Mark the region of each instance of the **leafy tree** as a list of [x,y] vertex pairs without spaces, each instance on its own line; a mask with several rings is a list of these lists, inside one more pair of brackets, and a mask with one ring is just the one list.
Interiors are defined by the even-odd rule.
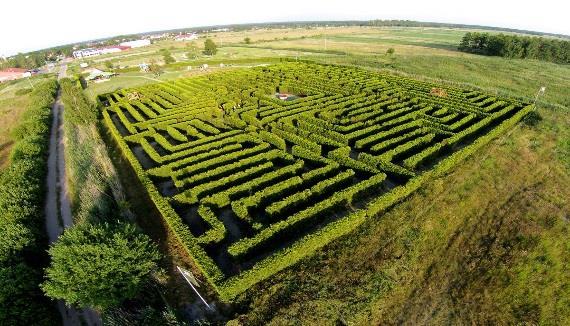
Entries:
[[106,68],[111,69],[115,68],[114,67],[112,62],[110,61],[105,61],[105,64]]
[[206,39],[204,43],[204,54],[209,55],[215,55],[217,52],[217,47],[215,43],[210,39]]
[[251,44],[251,39],[248,37],[244,38],[245,45],[246,44]]
[[176,62],[175,58],[171,55],[171,52],[167,49],[162,49],[158,52],[163,56],[163,60],[165,64],[168,64]]
[[[52,325],[60,319],[55,309],[51,309],[51,307],[46,299],[38,288],[38,284],[41,280],[41,273],[33,268],[24,263],[18,263],[11,266],[4,266],[0,265],[0,325]],[[44,304],[33,304],[39,302]]]
[[532,37],[515,35],[495,34],[473,32],[469,32],[464,35],[458,47],[460,51],[486,55],[501,56],[511,58],[526,58],[535,59],[560,63],[570,63],[570,41],[552,39],[548,39],[540,37]]
[[152,271],[157,268],[157,262],[160,257],[156,246],[149,241],[148,237],[138,232],[132,225],[125,223],[119,223],[114,225],[104,224],[99,225],[81,224],[67,230],[54,245],[50,248],[51,264],[46,270],[47,280],[41,286],[47,296],[56,299],[62,299],[69,304],[81,306],[90,306],[102,310],[118,306],[125,300],[136,296]]
[[149,64],[149,71],[152,73],[157,77],[161,75],[164,72],[162,67],[159,65],[153,60],[151,60]]
[[388,48],[386,52],[387,55],[391,56],[395,53],[395,49],[393,48]]

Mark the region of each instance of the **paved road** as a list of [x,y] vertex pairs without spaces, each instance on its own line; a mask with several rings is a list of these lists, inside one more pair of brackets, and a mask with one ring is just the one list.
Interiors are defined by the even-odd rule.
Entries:
[[[55,242],[64,229],[70,227],[73,223],[66,179],[65,166],[64,145],[63,138],[64,134],[62,121],[63,117],[63,108],[60,91],[58,91],[56,100],[52,108],[53,118],[51,129],[49,148],[46,204],[45,208],[46,216],[46,228],[48,235],[50,244]],[[97,313],[90,309],[79,310],[66,306],[63,301],[58,301],[57,304],[62,317],[64,326],[70,326],[83,325],[82,320],[86,322],[88,326],[97,326],[102,325],[101,319]],[[67,64],[62,64],[59,72],[58,79],[66,77]]]

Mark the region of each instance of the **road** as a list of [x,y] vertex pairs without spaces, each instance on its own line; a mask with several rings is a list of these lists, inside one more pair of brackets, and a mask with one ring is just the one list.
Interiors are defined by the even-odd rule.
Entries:
[[[58,91],[57,97],[52,107],[53,118],[51,128],[49,147],[46,203],[45,209],[46,217],[46,228],[50,244],[55,242],[64,229],[73,225],[73,221],[72,217],[66,178],[64,147],[63,112],[64,108],[61,101],[61,92]],[[62,316],[63,326],[90,325],[97,326],[102,325],[100,317],[96,312],[91,309],[85,309],[81,310],[66,306],[61,300],[56,303]],[[58,80],[66,77],[67,65],[62,63],[58,76]]]

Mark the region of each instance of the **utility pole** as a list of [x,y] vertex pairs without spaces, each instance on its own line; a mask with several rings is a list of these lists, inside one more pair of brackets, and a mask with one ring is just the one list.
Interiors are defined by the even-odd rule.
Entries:
[[539,97],[539,96],[544,94],[546,89],[545,85],[544,87],[543,85],[538,91],[535,97],[534,102],[534,108],[536,111],[536,104]]
[[325,26],[324,41],[324,48],[326,52],[327,50],[327,37],[326,30],[326,26]]
[[31,81],[30,77],[27,77],[28,80],[30,85],[32,88],[33,90],[34,86],[31,82]]
[[197,281],[191,272],[185,270],[177,266],[178,271],[179,271],[187,282],[198,296],[208,309],[209,310],[214,310],[206,301],[200,294],[195,287],[194,284],[198,287],[199,287]]

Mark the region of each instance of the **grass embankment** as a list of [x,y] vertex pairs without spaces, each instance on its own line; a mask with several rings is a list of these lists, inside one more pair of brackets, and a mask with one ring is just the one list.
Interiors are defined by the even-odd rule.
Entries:
[[[65,79],[61,81],[62,87],[62,99],[64,106],[64,121],[66,168],[75,227],[89,225],[102,226],[113,225],[119,223],[134,222],[136,218],[126,201],[126,194],[130,190],[124,188],[111,158],[112,150],[109,151],[103,139],[98,119],[98,108],[92,103],[88,99],[75,82],[69,79]],[[105,324],[140,324],[145,317],[149,323],[164,324],[163,318],[175,318],[164,304],[160,293],[162,289],[162,271],[152,270],[152,277],[143,280],[140,293],[126,303],[101,311],[101,315]],[[147,218],[148,211],[137,211],[141,219]],[[102,251],[108,252],[113,250],[105,244],[101,244]],[[91,243],[87,246],[95,246],[100,245]]]
[[65,149],[66,170],[74,223],[93,223],[108,222],[108,218],[115,218],[128,213],[123,211],[118,203],[124,203],[123,191],[115,169],[107,153],[106,147],[98,132],[97,108],[85,99],[81,89],[68,79],[63,79],[61,83],[64,112],[63,122]]

